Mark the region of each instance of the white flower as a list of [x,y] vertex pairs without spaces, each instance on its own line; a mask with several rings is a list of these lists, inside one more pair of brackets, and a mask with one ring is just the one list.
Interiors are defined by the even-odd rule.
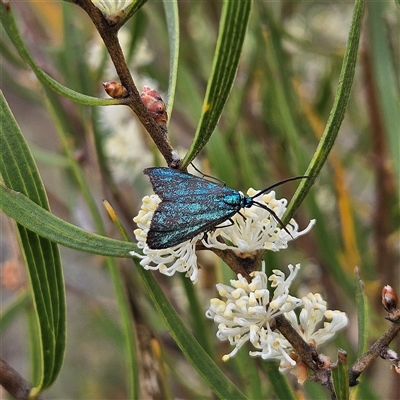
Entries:
[[226,300],[210,299],[210,306],[206,313],[207,317],[218,323],[217,337],[221,340],[229,340],[230,344],[235,346],[232,352],[222,358],[226,360],[235,355],[240,348],[249,340],[257,349],[261,347],[265,358],[274,358],[288,360],[289,356],[286,349],[292,350],[289,342],[278,332],[274,332],[270,326],[270,322],[285,311],[293,310],[301,304],[301,300],[289,295],[289,287],[300,267],[289,265],[290,273],[285,281],[282,271],[274,271],[275,273],[279,272],[279,277],[274,274],[268,279],[277,282],[276,288],[272,295],[267,287],[268,278],[264,271],[251,272],[252,280],[249,284],[246,279],[239,274],[237,280],[231,280],[231,286],[220,284],[216,285],[221,298],[225,296]]
[[[249,354],[254,357],[258,356],[264,359],[276,359],[280,361],[280,372],[291,370],[298,375],[299,379],[304,380],[304,366],[300,358],[289,342],[277,329],[273,330],[274,324],[274,317],[283,314],[293,327],[306,342],[312,344],[316,347],[333,337],[335,333],[347,325],[348,320],[344,312],[327,310],[326,303],[319,294],[310,293],[301,299],[289,295],[289,288],[300,267],[299,263],[295,267],[289,265],[290,274],[286,279],[284,274],[278,270],[273,270],[274,274],[267,278],[264,272],[264,262],[263,271],[253,272],[251,284],[239,274],[237,280],[231,280],[231,286],[220,284],[216,285],[220,295],[227,300],[211,299],[209,308],[206,313],[207,317],[218,323],[217,337],[222,341],[229,340],[230,344],[235,346],[231,353],[224,356],[222,360],[227,360],[235,354],[248,340],[258,351],[250,351]],[[268,280],[272,282],[271,286],[275,288],[272,297],[267,287]],[[325,322],[322,328],[315,330],[324,318],[331,319],[331,322]],[[298,318],[293,310],[302,305],[303,307]]]
[[[309,232],[315,223],[315,220],[311,220],[308,226],[302,231],[298,231],[298,225],[293,218],[285,227],[290,233],[290,235],[281,227],[278,221],[266,210],[255,205],[251,207],[241,210],[240,213],[244,215],[245,219],[238,213],[232,217],[233,225],[222,227],[208,233],[207,237],[203,239],[203,244],[207,247],[211,247],[224,250],[229,249],[238,251],[242,253],[251,253],[258,250],[268,250],[277,251],[288,248],[288,242]],[[275,192],[271,191],[256,200],[271,209],[280,219],[286,211],[287,199],[275,199]],[[253,189],[249,189],[246,194],[251,197],[259,193]],[[224,240],[222,243],[220,239]]]
[[[310,293],[308,295],[302,298],[303,309],[301,311],[299,317],[292,311],[290,311],[284,314],[286,318],[303,339],[317,348],[318,346],[331,339],[337,332],[345,327],[348,323],[348,319],[345,313],[340,311],[327,310],[326,302],[319,293],[314,294]],[[282,359],[279,370],[283,372],[293,369],[294,365],[293,362],[286,362]],[[316,329],[321,323],[323,321],[324,317],[331,320],[331,322],[324,322],[323,327],[317,330]],[[297,353],[293,350],[292,356],[294,359],[298,359]]]
[[132,0],[92,0],[93,4],[108,18],[112,19],[121,15],[121,11],[122,12],[134,1]]
[[266,329],[260,330],[259,336],[259,340],[256,342],[251,342],[255,348],[259,348],[263,350],[262,352],[249,351],[249,355],[253,356],[261,356],[261,358],[265,360],[270,359],[275,359],[289,363],[295,366],[296,362],[291,358],[291,354],[292,348],[288,340],[278,331],[272,331],[268,325]]
[[137,253],[132,250],[131,255],[141,258],[140,264],[146,269],[158,270],[165,275],[171,276],[176,272],[185,272],[195,284],[198,278],[197,257],[195,251],[196,242],[201,238],[202,234],[195,237],[190,240],[171,248],[158,250],[150,249],[146,243],[147,233],[150,227],[152,217],[161,199],[156,195],[143,197],[142,207],[138,215],[134,219],[138,226],[134,233],[138,242],[137,244],[140,249],[142,249],[143,255]]
[[[302,299],[303,308],[298,318],[293,312],[288,312],[285,316],[307,343],[310,343],[317,347],[321,344],[331,339],[336,333],[338,331],[344,328],[348,323],[348,319],[345,313],[337,310],[327,310],[326,302],[319,293],[314,294],[310,293]],[[324,317],[333,321],[330,322],[324,322],[323,327],[317,330],[316,329],[319,324],[323,321]]]

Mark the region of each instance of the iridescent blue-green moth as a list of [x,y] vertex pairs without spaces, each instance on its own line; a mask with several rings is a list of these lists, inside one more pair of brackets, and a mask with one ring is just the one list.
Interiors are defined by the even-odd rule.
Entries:
[[242,195],[237,190],[231,189],[206,179],[198,177],[176,169],[162,167],[146,168],[143,172],[149,176],[154,192],[160,197],[161,201],[154,213],[147,236],[147,245],[152,249],[163,249],[175,246],[194,237],[200,233],[210,231],[229,219],[243,208],[248,208],[255,205],[268,211],[281,225],[289,233],[275,212],[263,204],[259,203],[254,199],[275,187],[286,182],[307,177],[303,176],[286,179],[271,186],[250,197]]

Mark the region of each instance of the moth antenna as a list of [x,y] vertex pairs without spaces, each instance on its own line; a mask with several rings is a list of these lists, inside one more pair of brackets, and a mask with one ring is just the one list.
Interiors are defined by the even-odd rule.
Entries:
[[288,178],[284,180],[278,182],[262,190],[258,193],[255,195],[250,198],[253,199],[269,191],[274,188],[290,181],[298,180],[303,179],[312,178],[315,176],[298,176],[296,177]]
[[200,170],[191,162],[192,167],[200,174],[203,176],[201,177],[206,177],[221,183],[225,188],[226,184],[223,180],[222,180],[218,178],[212,176],[204,173]]
[[[274,211],[267,206],[264,205],[253,200],[253,204],[259,207],[268,211],[288,234],[294,239],[293,237],[286,227],[283,222],[277,215]],[[294,179],[292,178],[291,178],[292,180]],[[283,184],[283,181],[282,182]]]

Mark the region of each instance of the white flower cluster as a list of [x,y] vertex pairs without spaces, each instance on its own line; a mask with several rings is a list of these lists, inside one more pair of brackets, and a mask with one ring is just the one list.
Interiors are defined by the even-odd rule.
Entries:
[[[288,247],[288,242],[309,232],[316,221],[312,219],[308,226],[302,231],[298,231],[298,225],[293,218],[286,227],[290,235],[284,230],[269,212],[255,205],[240,211],[245,216],[245,220],[239,213],[232,217],[233,225],[217,228],[212,232],[202,233],[191,239],[171,248],[156,250],[150,249],[146,243],[147,233],[150,227],[152,217],[160,200],[158,196],[153,195],[144,197],[139,214],[133,219],[139,227],[134,232],[140,249],[142,249],[143,255],[134,252],[130,253],[142,259],[140,264],[147,269],[157,269],[167,275],[171,275],[175,272],[185,272],[193,282],[197,281],[198,271],[196,251],[196,243],[201,239],[204,246],[209,248],[228,249],[235,250],[241,253],[251,253],[258,250],[267,250],[277,251]],[[270,208],[280,219],[286,210],[287,199],[275,199],[275,192],[273,190],[256,201]],[[253,196],[258,192],[253,189],[248,189],[247,196]]]
[[[231,286],[217,283],[217,288],[220,296],[226,298],[226,301],[215,298],[210,300],[210,307],[206,313],[207,317],[218,323],[217,337],[221,340],[229,340],[230,344],[236,346],[230,354],[224,356],[224,360],[229,360],[248,340],[258,348],[262,348],[264,353],[268,353],[268,358],[279,358],[282,354],[282,345],[277,343],[279,333],[272,332],[270,325],[270,321],[285,310],[290,311],[301,305],[301,300],[289,295],[289,290],[290,283],[296,275],[299,268],[298,264],[295,269],[289,265],[290,274],[286,282],[283,272],[275,270],[270,278],[280,282],[272,296],[267,287],[268,278],[265,273],[258,271],[251,273],[253,278],[250,283],[239,274],[237,280],[231,280]],[[285,347],[290,345],[283,337]]]
[[[285,274],[278,270],[274,270],[272,275],[268,278],[264,271],[253,272],[251,283],[238,274],[238,280],[231,280],[231,286],[220,284],[216,285],[220,295],[224,300],[215,298],[210,300],[210,306],[206,313],[207,317],[218,323],[217,337],[221,340],[227,340],[236,347],[228,354],[223,357],[225,361],[236,354],[239,349],[247,342],[251,343],[257,351],[249,351],[250,356],[258,356],[264,359],[276,359],[280,361],[280,371],[288,371],[297,366],[298,356],[289,342],[278,330],[274,330],[274,318],[282,313],[306,342],[317,346],[333,337],[335,333],[347,325],[348,320],[344,312],[327,310],[326,303],[319,294],[309,294],[301,299],[289,295],[289,288],[301,265],[297,264],[295,268],[289,264],[290,275],[285,279]],[[332,322],[324,322],[323,328],[317,329],[317,325],[321,323],[324,317]],[[299,307],[303,307],[298,318],[294,310]],[[268,288],[268,281],[272,282],[271,286],[275,288],[272,294]]]

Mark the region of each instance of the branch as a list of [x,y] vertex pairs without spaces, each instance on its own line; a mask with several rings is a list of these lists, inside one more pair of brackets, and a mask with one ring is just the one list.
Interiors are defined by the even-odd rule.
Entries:
[[382,292],[382,301],[384,308],[388,311],[388,315],[387,319],[393,323],[380,338],[372,345],[370,349],[361,356],[352,366],[349,371],[349,380],[350,386],[354,386],[359,383],[357,379],[366,368],[379,356],[384,359],[388,359],[392,361],[396,361],[398,366],[400,360],[399,356],[393,351],[388,348],[389,345],[400,331],[400,309],[398,308],[398,300],[397,295],[390,286],[385,286]]
[[337,399],[333,386],[330,365],[327,361],[325,356],[317,353],[316,348],[312,345],[304,341],[304,340],[291,325],[283,315],[280,315],[275,318],[276,323],[276,327],[289,342],[305,364],[310,369],[315,373],[310,379],[310,380],[319,382],[329,390],[331,399]]
[[99,33],[107,49],[119,77],[121,83],[125,88],[128,96],[124,98],[124,104],[132,109],[148,132],[169,166],[177,168],[180,164],[181,160],[177,153],[173,148],[168,137],[163,129],[158,125],[145,106],[142,101],[138,89],[137,89],[125,60],[117,35],[121,25],[117,23],[115,24],[110,24],[97,7],[89,0],[75,0],[74,2],[86,12],[92,21]]
[[[13,397],[17,400],[28,400],[31,390],[33,386],[30,382],[26,381],[22,376],[7,363],[4,360],[0,359],[0,385]],[[38,400],[40,399],[37,395],[34,399]]]

